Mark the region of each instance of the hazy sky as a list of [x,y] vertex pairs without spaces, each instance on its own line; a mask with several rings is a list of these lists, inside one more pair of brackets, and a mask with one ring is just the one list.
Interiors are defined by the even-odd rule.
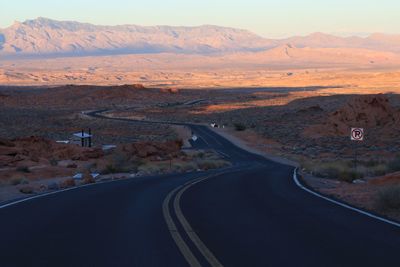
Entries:
[[46,17],[61,20],[74,20],[98,24],[114,25],[120,24],[157,25],[181,25],[186,26],[208,24],[235,27],[248,29],[265,37],[282,37],[292,35],[302,35],[318,31],[328,33],[369,33],[373,32],[394,33],[400,33],[400,0],[394,0],[140,0],[47,0],[0,0],[0,29],[11,25],[15,20],[22,21],[38,17]]

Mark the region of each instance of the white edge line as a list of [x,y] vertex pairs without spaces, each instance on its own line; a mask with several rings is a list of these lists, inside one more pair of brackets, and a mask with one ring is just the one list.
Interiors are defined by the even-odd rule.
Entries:
[[29,197],[7,203],[2,205],[0,205],[0,209],[6,208],[15,205],[35,199],[41,198],[52,195],[78,189],[87,187],[110,183],[119,181],[128,180],[136,178],[137,177],[131,177],[133,178],[121,179],[99,182],[91,184],[81,185],[55,191],[51,192],[44,193]]
[[[83,185],[75,186],[70,188],[62,189],[51,192],[43,193],[29,197],[28,197],[13,201],[11,199],[11,202],[1,205],[0,204],[0,209],[6,208],[17,204],[36,199],[56,194],[78,189],[86,187],[93,186],[110,183],[138,178],[139,177],[129,177],[131,178],[119,179],[111,180],[107,181],[95,182],[97,183]],[[187,182],[190,183],[190,182],[191,181]]]
[[346,204],[332,199],[322,195],[314,191],[313,191],[302,185],[298,179],[297,174],[297,168],[296,168],[293,175],[293,179],[297,186],[311,194],[318,197],[335,204],[340,206],[351,210],[367,216],[375,219],[392,225],[400,228],[400,223],[395,222],[373,214],[359,209]]
[[229,158],[231,157],[225,153],[221,152],[222,151],[217,150],[217,154],[218,153],[224,157]]
[[206,140],[204,137],[200,136],[200,137],[206,144],[206,145],[210,146],[210,145]]

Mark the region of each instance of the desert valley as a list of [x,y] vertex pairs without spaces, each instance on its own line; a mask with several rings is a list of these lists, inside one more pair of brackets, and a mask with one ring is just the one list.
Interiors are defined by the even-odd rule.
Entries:
[[[295,167],[304,186],[323,195],[391,220],[400,221],[400,127],[400,35],[374,33],[366,37],[341,37],[322,33],[278,39],[264,38],[246,30],[208,25],[195,27],[149,26],[126,25],[116,26],[101,26],[85,23],[38,18],[21,22],[0,30],[0,203],[84,185],[151,176],[223,170],[237,166],[235,155],[208,144],[209,140],[222,143],[199,128],[203,126],[244,150],[260,155],[265,159]],[[359,142],[350,140],[351,128],[364,128],[364,140]]]
[[[160,172],[198,167],[182,166],[182,156],[177,157],[176,168],[169,168],[168,157],[149,153],[165,167],[142,166],[136,152],[113,152],[108,156],[100,149],[79,149],[69,145],[55,144],[56,140],[68,140],[74,132],[90,128],[95,134],[94,143],[96,147],[115,145],[124,151],[127,144],[152,147],[173,140],[187,143],[191,136],[190,131],[184,127],[163,125],[155,127],[139,121],[154,121],[208,124],[213,122],[227,127],[222,131],[267,154],[292,160],[301,166],[306,175],[313,174],[328,181],[309,180],[323,191],[370,209],[380,209],[375,205],[381,189],[400,180],[400,174],[391,174],[400,170],[399,160],[400,152],[393,145],[400,130],[400,102],[397,95],[400,89],[400,37],[375,34],[365,38],[342,38],[318,33],[303,37],[295,37],[282,40],[268,40],[246,31],[212,26],[188,28],[123,26],[108,27],[39,18],[14,25],[2,31],[0,71],[1,91],[1,116],[2,156],[1,183],[19,185],[14,189],[30,187],[30,191],[45,190],[46,184],[42,179],[72,176],[77,173],[90,171],[102,174],[113,172],[147,170]],[[354,171],[353,144],[348,138],[351,126],[367,128],[367,140],[358,146],[360,166]],[[107,110],[107,116],[136,119],[140,122],[132,124],[89,117],[84,112]],[[210,156],[209,163],[216,159],[222,163],[208,164],[218,166],[226,164],[214,154]],[[38,179],[37,190],[24,184]],[[332,179],[344,180],[344,189]],[[185,154],[183,161],[190,161],[193,156]],[[355,180],[360,181],[351,186],[346,184]],[[54,153],[42,154],[50,148]]]

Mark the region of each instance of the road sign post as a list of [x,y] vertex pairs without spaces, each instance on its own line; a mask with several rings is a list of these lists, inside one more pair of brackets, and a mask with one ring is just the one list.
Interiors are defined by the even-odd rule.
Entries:
[[357,176],[357,143],[360,142],[364,141],[364,129],[362,128],[351,128],[351,141],[354,141],[355,145],[354,150],[354,165],[355,173]]

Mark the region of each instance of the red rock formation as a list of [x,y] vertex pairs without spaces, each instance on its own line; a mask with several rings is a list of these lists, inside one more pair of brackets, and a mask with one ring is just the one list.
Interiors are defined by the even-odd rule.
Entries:
[[319,125],[315,125],[308,128],[304,131],[304,135],[313,137],[330,136],[340,136],[349,135],[351,127],[361,127],[369,129],[377,128],[385,134],[385,131],[398,125],[400,121],[400,115],[399,111],[392,107],[387,96],[381,95],[367,95],[363,96],[357,96],[355,97],[340,109],[330,114],[325,124]]

